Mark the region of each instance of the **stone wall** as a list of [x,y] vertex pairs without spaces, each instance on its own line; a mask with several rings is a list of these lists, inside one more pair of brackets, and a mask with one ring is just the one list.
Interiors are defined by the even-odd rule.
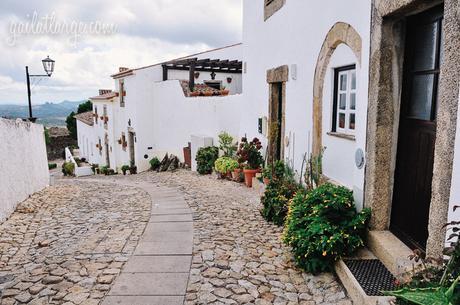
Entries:
[[50,144],[46,145],[48,160],[64,159],[64,151],[65,147],[77,146],[78,145],[77,140],[73,139],[72,137],[68,135],[69,136],[64,136],[50,137]]
[[32,194],[45,188],[49,182],[49,176],[47,164],[47,158],[43,126],[28,122],[9,120],[0,118],[0,179],[0,221],[6,219],[14,210],[17,204],[26,199]]

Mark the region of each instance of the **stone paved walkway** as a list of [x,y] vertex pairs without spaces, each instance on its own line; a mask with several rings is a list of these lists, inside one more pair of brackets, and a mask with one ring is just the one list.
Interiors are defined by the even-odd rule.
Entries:
[[120,272],[124,264],[133,253],[149,219],[151,202],[147,193],[131,187],[69,180],[64,180],[58,184],[34,195],[20,205],[15,213],[6,221],[0,225],[0,280],[1,304],[7,305],[18,304],[67,304],[97,305],[109,290],[114,279]]
[[346,296],[343,288],[332,274],[310,275],[300,271],[293,265],[290,252],[281,242],[282,229],[266,222],[260,214],[260,199],[254,191],[234,182],[217,180],[214,176],[200,176],[185,170],[174,173],[145,173],[134,176],[120,177],[123,179],[178,189],[183,193],[186,201],[193,210],[194,220],[194,242],[191,273],[188,284],[185,304],[234,304],[325,305],[329,304],[348,305],[353,304]]
[[173,173],[146,173],[130,176],[119,176],[64,180],[59,185],[37,194],[20,206],[10,219],[0,226],[0,289],[3,294],[0,304],[85,304],[167,305],[172,304],[234,304],[325,305],[329,304],[352,305],[333,274],[314,276],[301,272],[292,264],[290,252],[281,242],[282,229],[266,222],[260,215],[260,200],[253,191],[233,182],[216,180],[215,176],[202,176],[186,171]]
[[133,257],[131,257],[102,304],[107,305],[121,304],[150,305],[183,305],[191,266],[193,231],[192,214],[182,195],[174,189],[156,187],[150,184],[143,183],[136,185],[149,193],[153,201],[150,220],[136,249]]

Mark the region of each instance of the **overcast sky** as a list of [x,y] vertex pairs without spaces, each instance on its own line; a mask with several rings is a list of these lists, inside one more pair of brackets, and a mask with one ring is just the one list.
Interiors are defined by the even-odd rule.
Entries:
[[[113,80],[109,77],[120,67],[139,67],[214,48],[241,42],[242,14],[242,0],[81,0],[77,1],[47,0],[34,1],[26,0],[0,0],[0,94],[0,104],[26,104],[27,98],[25,78],[25,66],[28,65],[32,74],[43,74],[43,68],[40,61],[48,55],[56,61],[55,71],[51,78],[45,78],[33,87],[32,100],[34,104],[67,100],[82,100],[95,95],[99,88],[113,88]],[[72,33],[76,22],[88,26],[95,22],[100,22],[108,26],[115,26],[115,34],[83,34],[76,42],[73,33],[53,34],[51,29],[38,29],[37,22],[33,22],[34,14],[42,25],[47,23],[44,17],[48,17],[48,25],[52,25],[51,20],[54,12],[54,25],[66,25]]]

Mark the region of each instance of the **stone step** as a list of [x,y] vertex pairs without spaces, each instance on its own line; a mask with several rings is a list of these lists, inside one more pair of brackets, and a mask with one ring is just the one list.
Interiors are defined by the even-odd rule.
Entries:
[[398,278],[400,278],[403,273],[413,268],[414,262],[409,259],[409,256],[414,253],[401,241],[389,231],[370,231],[368,234],[367,245],[368,249],[383,263],[390,272]]
[[[353,274],[346,264],[344,260],[339,260],[335,265],[335,271],[340,281],[347,291],[349,297],[353,300],[354,304],[365,305],[392,305],[395,297],[379,296],[368,296],[361,286],[358,281]],[[376,259],[376,257],[367,249],[362,249],[351,259]]]

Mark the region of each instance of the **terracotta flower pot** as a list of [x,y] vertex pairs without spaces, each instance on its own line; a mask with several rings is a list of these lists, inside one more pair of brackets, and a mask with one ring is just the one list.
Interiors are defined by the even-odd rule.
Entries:
[[261,169],[244,169],[243,171],[245,179],[245,183],[247,187],[252,187],[252,180],[260,170]]
[[200,92],[198,91],[194,91],[190,93],[191,98],[192,97],[196,97],[200,95]]
[[225,90],[221,90],[221,95],[223,96],[227,96],[228,95],[230,91],[227,89],[223,89]]
[[239,168],[235,169],[232,173],[232,177],[234,181],[239,182],[240,182],[240,174],[242,170]]
[[226,177],[228,180],[232,180],[233,175],[231,174],[234,173],[229,171],[226,175]]
[[206,91],[203,93],[205,94],[203,95],[208,97],[213,95],[213,92],[211,91]]

